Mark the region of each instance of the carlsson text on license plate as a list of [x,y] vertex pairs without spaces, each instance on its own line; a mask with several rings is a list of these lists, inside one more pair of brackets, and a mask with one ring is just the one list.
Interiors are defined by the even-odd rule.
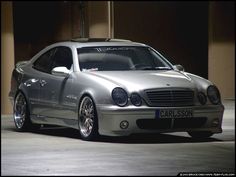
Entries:
[[161,110],[156,110],[156,118],[186,118],[193,117],[193,113],[192,109],[159,109]]

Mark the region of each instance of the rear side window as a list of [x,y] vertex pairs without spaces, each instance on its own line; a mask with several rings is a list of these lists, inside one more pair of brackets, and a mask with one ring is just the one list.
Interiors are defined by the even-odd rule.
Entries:
[[52,49],[43,54],[34,62],[33,67],[34,68],[40,71],[44,72],[49,73],[51,72],[52,58],[53,55],[55,51],[55,49]]
[[73,62],[72,57],[72,52],[70,48],[66,47],[57,47],[50,50],[43,54],[34,62],[33,67],[34,68],[42,72],[43,72],[51,74],[51,72],[53,68],[63,66],[70,70]]

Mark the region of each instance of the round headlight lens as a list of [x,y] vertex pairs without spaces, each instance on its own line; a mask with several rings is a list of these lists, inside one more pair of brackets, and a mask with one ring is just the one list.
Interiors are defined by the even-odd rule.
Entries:
[[203,105],[205,105],[207,101],[206,95],[202,92],[199,92],[198,94],[198,98],[199,102]]
[[216,88],[218,87],[213,86],[209,86],[207,90],[207,94],[209,99],[211,102],[211,103],[215,104],[219,104],[220,102],[220,94],[218,89]]
[[114,88],[112,92],[112,97],[114,101],[117,105],[122,107],[126,105],[128,101],[128,96],[125,90],[121,88],[117,88],[119,87],[115,88]]
[[133,105],[137,106],[141,106],[142,102],[142,100],[140,96],[136,93],[132,93],[130,97],[130,100]]

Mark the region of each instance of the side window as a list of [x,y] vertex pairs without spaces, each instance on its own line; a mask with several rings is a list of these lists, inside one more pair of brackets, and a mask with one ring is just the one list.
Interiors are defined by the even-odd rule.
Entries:
[[38,70],[43,72],[50,73],[51,69],[52,60],[52,56],[55,51],[55,49],[52,49],[43,54],[34,62],[33,67],[34,68]]
[[52,69],[56,67],[64,66],[65,67],[69,70],[70,70],[73,62],[72,59],[72,52],[70,48],[66,47],[58,47],[54,56],[53,59]]

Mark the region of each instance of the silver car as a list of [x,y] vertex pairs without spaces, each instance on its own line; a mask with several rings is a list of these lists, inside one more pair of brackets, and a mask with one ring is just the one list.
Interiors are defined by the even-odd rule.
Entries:
[[224,109],[221,100],[219,91],[215,85],[209,81],[198,76],[183,71],[182,65],[173,65],[158,52],[154,49],[147,45],[126,40],[114,39],[90,39],[82,38],[64,42],[56,43],[45,48],[28,61],[18,62],[13,70],[11,84],[11,89],[9,96],[12,101],[14,111],[13,115],[16,128],[19,132],[33,129],[45,124],[64,126],[78,129],[83,140],[90,140],[95,139],[98,135],[121,136],[125,136],[134,133],[156,133],[179,132],[186,132],[194,138],[204,138],[212,136],[213,134],[222,132],[222,120]]

